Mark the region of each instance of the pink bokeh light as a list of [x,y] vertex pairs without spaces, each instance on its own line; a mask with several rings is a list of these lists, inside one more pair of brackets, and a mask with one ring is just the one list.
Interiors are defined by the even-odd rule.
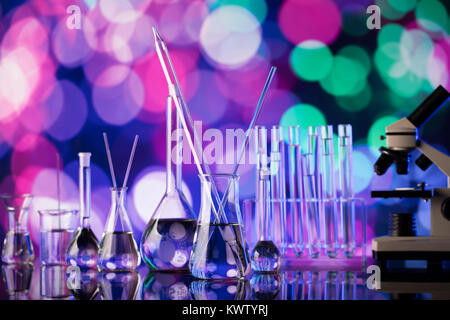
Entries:
[[288,0],[283,3],[280,9],[278,16],[278,20],[282,33],[289,41],[295,45],[307,40],[318,40],[326,44],[331,44],[337,37],[341,28],[341,15],[338,8],[334,2],[330,0]]

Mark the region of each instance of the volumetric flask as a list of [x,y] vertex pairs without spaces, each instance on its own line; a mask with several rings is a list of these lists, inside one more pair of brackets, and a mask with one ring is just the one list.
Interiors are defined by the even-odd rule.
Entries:
[[79,183],[80,217],[80,224],[81,224],[69,246],[66,256],[66,260],[69,265],[78,266],[81,268],[95,268],[97,265],[97,258],[99,247],[98,241],[90,226],[90,214],[91,194],[90,153],[79,153]]
[[126,192],[127,188],[111,188],[111,206],[103,234],[99,252],[98,263],[99,268],[103,270],[118,271],[130,271],[135,269],[140,263],[140,257],[129,219],[125,204]]
[[[167,108],[166,147],[167,151],[166,166],[166,191],[163,197],[152,216],[142,236],[140,249],[142,258],[150,269],[161,271],[173,271],[188,270],[189,260],[191,252],[196,225],[196,217],[191,207],[187,201],[182,191],[181,184],[181,169],[182,133],[179,119],[177,117],[176,146],[176,160],[174,165],[171,155],[172,151],[171,126],[171,102],[169,97]],[[176,180],[173,179],[173,172],[176,172]]]
[[8,230],[4,241],[2,253],[2,262],[8,264],[14,264],[31,263],[34,259],[34,252],[28,229],[28,220],[29,208],[31,203],[32,197],[30,194],[14,195],[5,194],[0,196],[6,207],[8,215]]
[[[189,265],[192,275],[198,278],[206,279],[243,278],[250,270],[248,247],[246,242],[242,224],[241,213],[239,203],[238,176],[227,174],[200,175],[201,185],[201,206],[197,224],[192,252]],[[218,191],[219,199],[223,199],[221,205],[217,204],[213,199],[211,188],[213,180]],[[227,195],[223,194],[225,189],[229,190]]]
[[258,241],[251,253],[251,266],[254,271],[261,272],[275,272],[280,268],[281,262],[281,256],[279,251],[273,240],[273,223],[270,188],[270,172],[268,167],[267,146],[267,131],[265,127],[256,127],[257,149],[257,174],[256,197],[256,215],[258,223]]
[[70,243],[73,237],[74,231],[74,220],[78,211],[72,210],[60,210],[57,209],[53,210],[42,210],[38,211],[40,215],[40,256],[41,264],[51,265],[54,264],[66,264],[65,256]]

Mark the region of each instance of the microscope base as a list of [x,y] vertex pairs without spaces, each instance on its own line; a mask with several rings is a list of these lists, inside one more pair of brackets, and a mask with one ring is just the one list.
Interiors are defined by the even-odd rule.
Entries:
[[427,268],[435,268],[440,269],[442,261],[450,260],[450,237],[398,237],[387,236],[383,237],[375,238],[372,241],[373,258],[379,262],[381,268],[387,269],[386,262],[396,260],[426,260],[428,264]]

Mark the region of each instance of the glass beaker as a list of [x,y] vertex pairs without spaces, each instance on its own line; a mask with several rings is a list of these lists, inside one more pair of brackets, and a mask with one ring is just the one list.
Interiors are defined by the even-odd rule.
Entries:
[[39,210],[40,218],[40,256],[41,264],[50,265],[65,264],[66,261],[65,256],[70,243],[73,237],[75,227],[74,226],[74,219],[78,211],[74,210],[65,210],[51,209],[49,210]]
[[2,253],[2,262],[8,264],[12,264],[31,263],[34,259],[34,253],[32,244],[28,229],[28,218],[29,210],[33,195],[27,194],[16,195],[4,194],[0,196],[4,203],[5,203],[8,215],[8,230],[4,241]]
[[140,257],[129,219],[125,204],[126,192],[127,188],[111,188],[111,206],[100,245],[98,260],[98,267],[103,270],[116,271],[127,271],[134,270],[140,263]]
[[[166,192],[149,221],[141,239],[140,252],[144,261],[150,269],[161,271],[187,271],[193,242],[196,225],[196,217],[191,207],[185,197],[182,191],[181,181],[182,132],[179,118],[177,113],[176,150],[176,162],[174,166],[171,156],[172,151],[171,147],[172,143],[171,138],[171,101],[169,97],[167,106],[166,141],[167,156],[166,161]],[[176,172],[176,180],[173,179],[173,172]]]
[[[250,271],[250,265],[248,249],[243,228],[239,203],[239,199],[238,176],[229,174],[214,174],[200,176],[201,184],[201,206],[196,229],[189,267],[193,276],[203,279],[243,278]],[[212,207],[216,208],[220,207],[212,201],[211,188],[213,179],[218,190],[219,198],[222,199],[223,212],[214,211]],[[228,185],[230,186],[228,194],[224,195],[222,190],[226,190]]]
[[93,268],[97,266],[97,258],[99,247],[98,241],[94,233],[90,227],[90,222],[91,186],[90,159],[91,155],[90,153],[83,152],[78,154],[79,156],[79,189],[80,211],[80,224],[81,224],[71,242],[67,251],[66,258],[67,263],[72,266],[78,266],[81,268]]
[[66,281],[66,271],[69,266],[63,265],[41,265],[40,270],[40,294],[43,300],[49,300],[57,299],[66,300],[70,300],[70,293]]

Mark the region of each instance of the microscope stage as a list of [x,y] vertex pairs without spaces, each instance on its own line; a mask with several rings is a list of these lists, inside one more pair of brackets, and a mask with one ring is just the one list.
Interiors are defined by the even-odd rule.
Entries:
[[450,260],[450,237],[400,237],[386,236],[384,237],[374,238],[372,242],[373,257],[378,260]]

